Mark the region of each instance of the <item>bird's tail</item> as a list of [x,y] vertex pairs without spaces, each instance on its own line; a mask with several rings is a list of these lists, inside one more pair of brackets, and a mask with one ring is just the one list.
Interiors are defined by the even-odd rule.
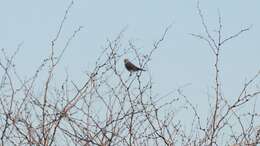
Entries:
[[141,68],[138,69],[141,71],[147,71],[145,69]]

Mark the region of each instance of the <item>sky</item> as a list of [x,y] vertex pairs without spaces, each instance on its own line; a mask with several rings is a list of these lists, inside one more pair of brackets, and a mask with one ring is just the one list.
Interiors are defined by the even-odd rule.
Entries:
[[[154,41],[159,39],[167,26],[173,24],[160,48],[155,52],[148,67],[151,72],[156,92],[161,95],[174,90],[183,85],[190,84],[183,89],[185,93],[192,102],[200,107],[207,104],[208,92],[212,91],[214,79],[214,57],[206,43],[188,34],[192,33],[203,34],[203,28],[196,8],[197,0],[191,0],[117,0],[74,0],[74,4],[72,7],[64,26],[58,46],[63,46],[67,38],[80,26],[84,27],[69,46],[59,67],[62,71],[61,76],[64,76],[64,70],[68,70],[70,77],[74,80],[80,80],[85,77],[85,72],[91,68],[102,49],[106,44],[107,39],[114,39],[123,28],[127,28],[124,34],[124,40],[133,40],[139,47],[145,51],[149,51],[153,45]],[[218,25],[218,10],[221,13],[223,25],[223,37],[227,37],[248,26],[253,27],[247,32],[225,44],[221,53],[220,71],[223,95],[229,98],[238,96],[246,80],[253,76],[259,69],[260,64],[259,57],[260,51],[259,46],[260,22],[259,16],[260,12],[260,0],[254,0],[247,1],[241,0],[220,0],[216,1],[200,0],[201,8],[210,31],[213,33]],[[46,0],[42,1],[30,0],[18,1],[20,0],[1,0],[0,7],[0,47],[5,49],[11,54],[21,42],[23,44],[20,51],[16,58],[16,62],[19,73],[25,77],[32,74],[40,64],[44,57],[49,54],[51,41],[54,37],[67,7],[71,1],[69,0]]]

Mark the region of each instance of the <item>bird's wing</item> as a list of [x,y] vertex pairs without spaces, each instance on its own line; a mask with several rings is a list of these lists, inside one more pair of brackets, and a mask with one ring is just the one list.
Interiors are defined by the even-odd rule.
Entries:
[[132,63],[131,62],[127,62],[125,65],[128,70],[136,71],[141,69],[139,68]]

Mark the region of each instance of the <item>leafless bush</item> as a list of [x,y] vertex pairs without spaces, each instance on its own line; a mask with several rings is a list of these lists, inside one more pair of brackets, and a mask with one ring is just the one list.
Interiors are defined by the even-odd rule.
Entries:
[[[152,58],[153,53],[159,48],[161,43],[165,40],[166,35],[171,26],[167,27],[160,38],[152,45],[150,51],[145,53],[139,51],[133,42],[129,41],[127,49],[122,49],[123,30],[114,40],[107,40],[107,45],[97,59],[94,68],[88,72],[85,81],[79,83],[71,80],[68,74],[64,80],[57,85],[54,81],[56,70],[64,53],[83,27],[77,27],[65,42],[64,47],[59,53],[56,47],[56,43],[60,38],[61,33],[68,14],[73,3],[73,1],[67,9],[56,34],[50,45],[50,53],[35,72],[29,79],[22,79],[17,72],[14,59],[23,44],[19,45],[14,53],[10,55],[5,49],[2,50],[0,64],[1,70],[0,97],[0,129],[1,145],[86,145],[97,145],[101,146],[110,145],[166,145],[170,146],[179,145],[193,146],[210,145],[251,145],[255,146],[259,143],[260,137],[260,131],[256,121],[259,120],[259,115],[256,110],[256,102],[252,102],[260,92],[259,90],[249,90],[259,75],[260,71],[245,84],[238,97],[232,102],[228,101],[221,93],[220,59],[219,58],[222,52],[222,46],[229,41],[239,36],[244,32],[249,30],[249,27],[242,29],[235,34],[227,37],[222,36],[222,24],[220,14],[218,21],[217,37],[210,32],[198,2],[198,10],[205,33],[205,35],[195,34],[190,34],[206,42],[214,55],[215,59],[214,70],[215,68],[215,90],[210,114],[208,115],[206,124],[202,124],[201,117],[198,113],[196,108],[185,95],[181,88],[176,90],[177,95],[175,99],[167,95],[159,97],[153,94],[153,88],[152,77],[146,72],[138,72],[131,76],[122,66],[122,61],[129,53],[133,53],[140,67],[146,68]],[[175,118],[176,112],[183,109],[172,110],[175,104],[180,104],[183,100],[187,106],[194,114],[195,118],[191,122],[191,132],[187,133],[183,128],[185,125]],[[240,109],[243,105],[254,103],[252,111],[241,114]],[[45,82],[42,83],[38,81],[40,75],[44,76]],[[250,122],[245,125],[245,120]],[[42,90],[39,92],[38,87]]]
[[[256,146],[259,142],[259,128],[257,124],[259,120],[259,115],[256,110],[256,99],[260,92],[257,88],[254,89],[255,82],[259,77],[260,72],[259,71],[249,80],[245,83],[243,89],[239,92],[239,96],[235,98],[235,100],[230,102],[226,97],[222,95],[221,88],[222,88],[220,72],[221,72],[220,61],[220,56],[224,50],[223,45],[241,35],[245,32],[250,30],[251,27],[247,27],[240,30],[236,33],[229,36],[223,36],[223,30],[222,19],[219,11],[218,23],[218,27],[215,32],[210,32],[205,20],[201,7],[200,9],[199,0],[197,4],[197,9],[201,20],[205,35],[197,34],[190,34],[193,36],[202,40],[207,43],[213,54],[214,54],[215,60],[214,68],[215,72],[215,79],[214,88],[215,92],[213,97],[210,98],[214,99],[212,104],[210,103],[211,107],[211,111],[207,118],[208,119],[207,124],[202,126],[199,115],[197,114],[197,110],[191,105],[192,108],[197,118],[198,128],[198,132],[200,136],[195,139],[191,141],[190,145],[231,145],[233,142],[236,145],[245,145]],[[246,110],[241,108],[248,105]],[[244,122],[248,120],[248,123]]]

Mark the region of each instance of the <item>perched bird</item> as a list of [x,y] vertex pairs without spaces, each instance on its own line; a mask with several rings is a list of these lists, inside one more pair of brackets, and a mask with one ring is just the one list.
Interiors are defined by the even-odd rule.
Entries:
[[136,66],[127,59],[124,59],[125,66],[126,68],[130,73],[138,71],[145,71],[145,70]]

